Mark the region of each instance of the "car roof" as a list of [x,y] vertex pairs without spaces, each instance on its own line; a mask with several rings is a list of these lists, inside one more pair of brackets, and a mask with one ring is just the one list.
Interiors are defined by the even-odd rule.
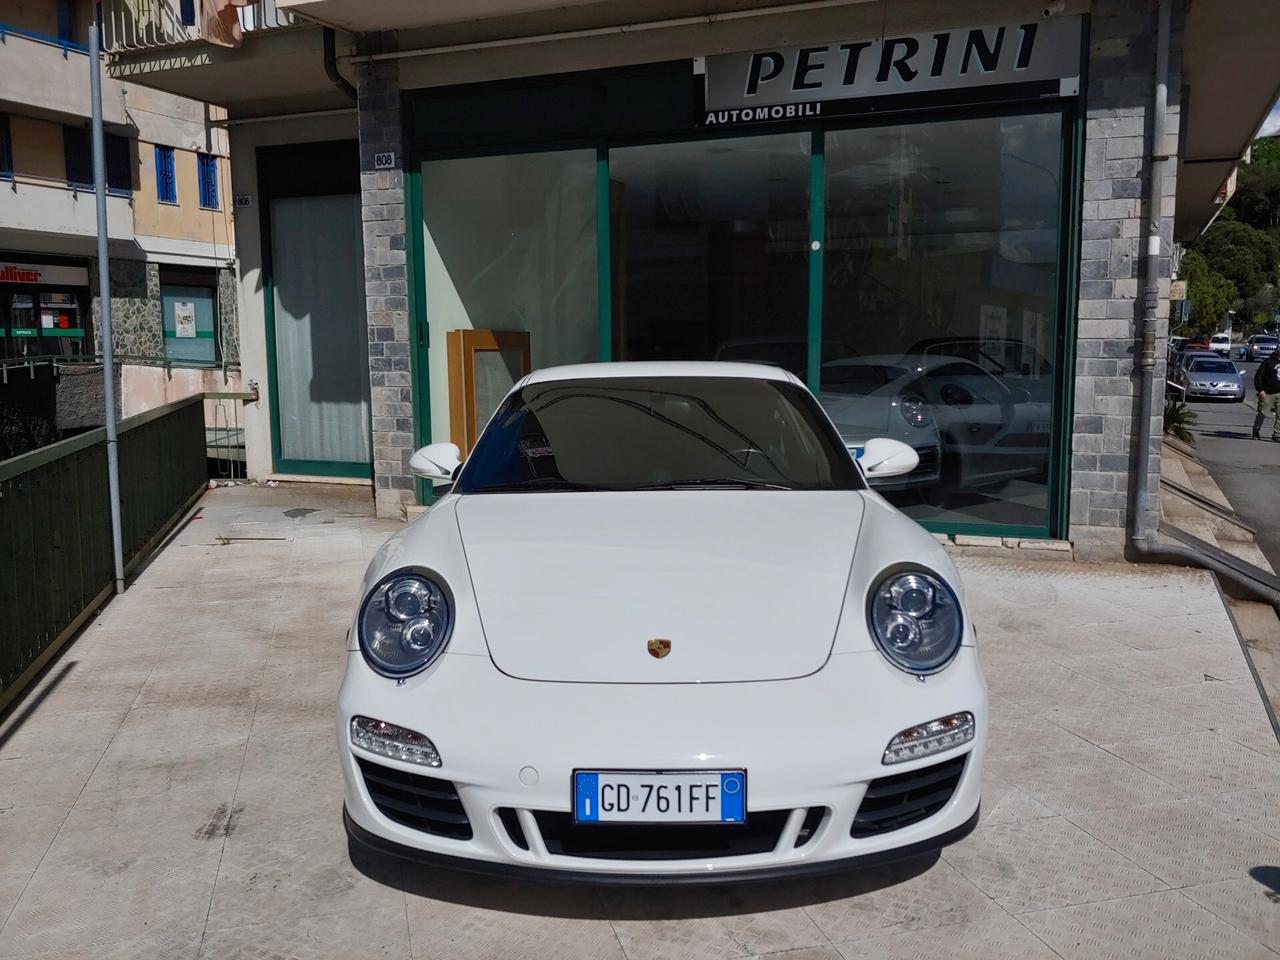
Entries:
[[533,372],[523,379],[520,385],[572,380],[614,378],[735,378],[800,383],[793,375],[779,367],[758,363],[715,361],[619,361],[569,365],[545,368]]

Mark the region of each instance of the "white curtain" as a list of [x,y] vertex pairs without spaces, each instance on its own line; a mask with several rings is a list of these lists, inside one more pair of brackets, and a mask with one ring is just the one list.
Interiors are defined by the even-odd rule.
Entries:
[[271,239],[281,454],[284,459],[371,463],[370,394],[360,201],[356,194],[277,199],[271,203]]

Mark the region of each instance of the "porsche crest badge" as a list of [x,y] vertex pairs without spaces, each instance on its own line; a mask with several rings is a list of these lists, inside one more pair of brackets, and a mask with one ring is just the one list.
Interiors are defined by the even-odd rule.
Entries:
[[652,657],[660,659],[665,657],[670,653],[672,644],[670,640],[661,638],[654,638],[647,641],[647,650]]

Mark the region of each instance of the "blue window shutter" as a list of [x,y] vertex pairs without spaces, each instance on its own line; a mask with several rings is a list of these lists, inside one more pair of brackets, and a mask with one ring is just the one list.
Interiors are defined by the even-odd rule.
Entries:
[[157,201],[171,203],[177,203],[176,182],[174,168],[174,153],[172,147],[156,145],[154,149],[155,153],[156,183]]
[[218,189],[216,156],[204,154],[198,154],[199,190],[201,207],[211,209],[218,209]]

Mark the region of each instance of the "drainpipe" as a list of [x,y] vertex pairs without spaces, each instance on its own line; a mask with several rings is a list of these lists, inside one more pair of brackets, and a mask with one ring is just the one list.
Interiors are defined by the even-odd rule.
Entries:
[[1159,273],[1163,193],[1166,165],[1171,159],[1165,151],[1167,108],[1170,17],[1170,0],[1159,0],[1155,76],[1152,104],[1152,130],[1149,158],[1150,175],[1149,212],[1143,293],[1143,312],[1138,333],[1141,344],[1138,431],[1139,466],[1135,477],[1131,517],[1130,544],[1139,557],[1148,561],[1186,564],[1210,570],[1251,597],[1274,607],[1280,606],[1280,594],[1273,587],[1218,559],[1182,544],[1158,542],[1148,521],[1149,461],[1151,457],[1157,311],[1159,300]]
[[357,92],[351,84],[338,73],[336,61],[336,37],[334,29],[327,27],[323,27],[323,59],[326,76],[343,94],[353,101],[357,101]]

